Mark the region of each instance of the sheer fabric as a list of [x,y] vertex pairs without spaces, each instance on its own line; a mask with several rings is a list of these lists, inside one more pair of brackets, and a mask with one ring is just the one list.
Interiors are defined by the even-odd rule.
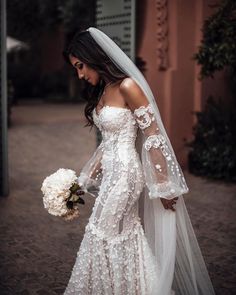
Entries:
[[144,137],[142,156],[143,162],[148,166],[144,170],[146,182],[147,186],[149,190],[149,196],[151,199],[158,198],[165,198],[170,199],[188,191],[188,189],[184,180],[177,182],[177,181],[181,175],[181,170],[178,164],[174,160],[171,152],[167,144],[166,137],[161,132],[158,126],[157,120],[155,119],[154,110],[150,104],[146,106],[141,106],[134,111],[135,117],[140,129],[142,130]]
[[103,141],[102,141],[90,159],[83,168],[78,178],[78,182],[83,188],[85,192],[88,192],[95,197],[96,197],[101,183],[102,177],[102,172],[101,161],[103,153],[104,148]]

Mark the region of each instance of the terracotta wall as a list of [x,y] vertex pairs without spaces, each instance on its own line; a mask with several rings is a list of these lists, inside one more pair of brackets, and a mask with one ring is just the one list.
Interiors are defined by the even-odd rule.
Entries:
[[[215,82],[209,81],[204,84],[198,80],[199,68],[191,56],[196,52],[201,39],[201,29],[204,19],[213,11],[207,6],[213,1],[199,0],[178,0],[160,1],[151,0],[141,1],[138,2],[138,25],[137,34],[138,50],[137,55],[141,57],[146,63],[146,68],[145,75],[155,95],[162,117],[165,126],[172,143],[178,159],[182,166],[187,166],[187,149],[184,143],[184,139],[190,140],[192,137],[192,129],[195,118],[191,112],[201,110],[206,93],[210,91],[214,88]],[[140,12],[145,13],[145,16],[140,17]],[[225,88],[218,84],[217,88],[221,89]],[[160,64],[164,65],[160,68]]]

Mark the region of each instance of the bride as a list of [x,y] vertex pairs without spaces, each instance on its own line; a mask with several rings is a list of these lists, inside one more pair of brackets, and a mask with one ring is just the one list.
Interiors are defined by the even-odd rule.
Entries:
[[[148,295],[168,295],[172,294],[195,295],[215,294],[182,197],[188,190],[182,171],[178,163],[162,122],[154,97],[144,77],[129,58],[124,53],[107,35],[94,27],[83,32],[77,33],[64,53],[65,58],[72,64],[76,71],[79,79],[83,79],[87,82],[85,115],[90,126],[96,125],[102,133],[102,142],[81,172],[78,181],[85,192],[89,192],[97,197],[81,243],[68,285],[64,294],[92,295],[129,295],[133,294]],[[135,146],[137,135],[140,137],[142,145],[140,154]]]

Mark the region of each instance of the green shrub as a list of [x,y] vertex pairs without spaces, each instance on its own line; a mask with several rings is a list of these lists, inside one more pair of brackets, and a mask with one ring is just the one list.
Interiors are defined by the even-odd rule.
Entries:
[[[194,56],[194,58],[201,67],[200,78],[202,79],[206,77],[213,77],[216,71],[220,71],[227,67],[231,73],[233,79],[236,75],[236,44],[235,40],[236,32],[236,0],[224,0],[218,5],[215,6],[218,7],[216,12],[204,21],[203,30],[203,38],[199,47],[198,52]],[[234,83],[236,80],[234,79]]]
[[196,113],[197,119],[197,123],[193,130],[195,139],[187,145],[190,147],[189,160],[189,171],[194,174],[204,176],[215,179],[222,179],[230,181],[236,181],[236,115],[235,117],[236,108],[227,106],[220,100],[217,102],[211,97],[209,97],[204,111]]

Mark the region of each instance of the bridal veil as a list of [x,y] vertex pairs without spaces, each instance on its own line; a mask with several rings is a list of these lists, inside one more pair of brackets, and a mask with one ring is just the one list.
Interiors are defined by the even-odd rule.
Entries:
[[[144,202],[144,210],[143,219],[145,234],[161,270],[158,287],[155,291],[155,295],[169,295],[173,294],[190,295],[208,295],[215,294],[193,229],[191,223],[182,195],[188,192],[188,190],[183,173],[177,161],[172,147],[163,125],[159,111],[153,94],[147,82],[142,74],[135,65],[123,51],[108,36],[98,29],[92,27],[87,30],[95,41],[103,50],[116,66],[137,83],[144,93],[148,100],[149,104],[149,115],[147,115],[148,111],[145,107],[140,109],[137,114],[137,119],[141,118],[140,127],[145,127],[145,124],[152,124],[147,120],[155,121],[158,127],[158,134],[154,134],[148,137],[142,136],[143,143],[142,146],[141,158],[145,177]],[[92,171],[95,167],[101,157],[102,144],[101,144],[90,161],[84,168],[80,176],[80,181],[89,184],[96,185],[96,181],[100,181],[98,176],[95,180],[90,177]],[[170,199],[179,196],[176,206],[176,211],[165,210],[160,200],[160,197]],[[165,169],[161,169],[161,166],[156,163],[165,161]],[[154,145],[154,152],[149,152]]]

